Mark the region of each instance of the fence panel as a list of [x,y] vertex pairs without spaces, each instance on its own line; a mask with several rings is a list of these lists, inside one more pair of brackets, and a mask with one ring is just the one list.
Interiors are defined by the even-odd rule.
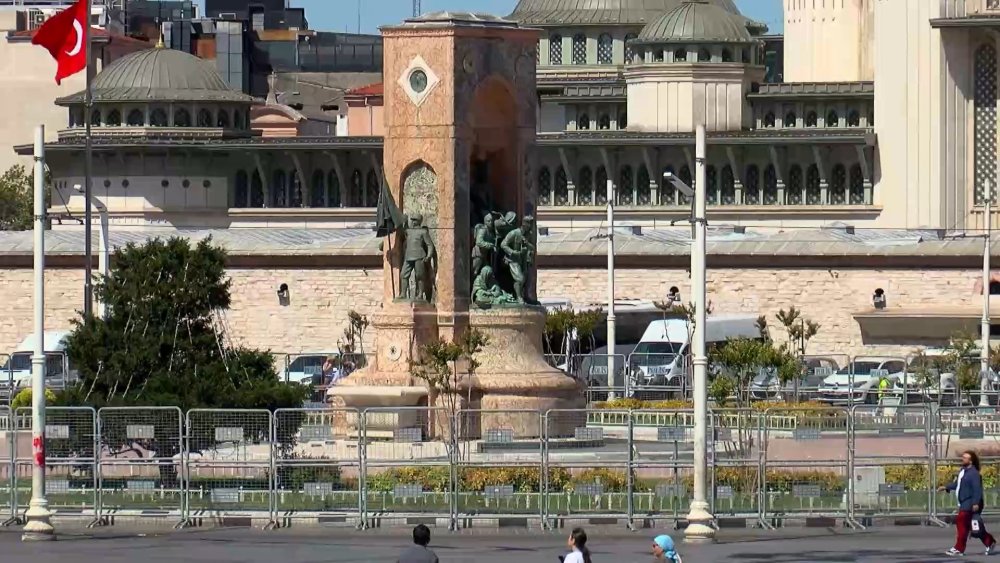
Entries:
[[275,521],[282,527],[291,526],[295,521],[306,519],[326,523],[360,524],[361,520],[361,434],[358,430],[359,411],[355,409],[282,409],[274,412],[274,491]]
[[207,516],[238,516],[270,520],[272,513],[272,475],[273,429],[271,412],[264,410],[224,410],[198,409],[187,412],[186,422],[186,441],[184,479],[188,486],[185,503],[186,519],[195,519]]
[[[50,508],[61,517],[84,517],[96,519],[98,510],[97,477],[97,418],[95,409],[87,407],[46,407],[45,435],[46,495]],[[18,408],[14,413],[13,420],[15,448],[15,473],[14,490],[16,511],[20,516],[27,509],[31,496],[33,459],[32,436],[32,412],[30,408]]]
[[952,483],[959,474],[961,454],[968,449],[978,452],[983,469],[984,515],[1000,514],[1000,486],[995,477],[1000,457],[997,441],[1000,437],[1000,414],[993,407],[943,407],[937,410],[934,420],[933,470],[927,485],[933,495],[932,514],[940,520],[954,515],[957,509],[955,493],[938,492],[936,487]]
[[9,407],[15,395],[16,389],[14,381],[14,366],[11,360],[11,355],[6,353],[0,354],[0,362],[2,362],[2,367],[0,367],[0,404],[5,405]]
[[778,400],[795,402],[818,399],[824,382],[829,377],[850,364],[850,356],[838,354],[824,354],[822,355],[806,355],[801,358],[801,374],[799,378],[784,382],[780,382],[776,372],[772,370],[763,371],[754,378],[750,387],[751,398],[755,400]]
[[183,453],[183,415],[178,407],[125,407],[101,409],[98,413],[98,481],[100,518],[108,524],[115,515],[148,517],[175,517],[179,522],[183,517],[184,485],[181,478]]
[[[573,370],[568,374],[584,382],[588,385],[588,403],[606,401],[610,390],[620,397],[627,396],[626,386],[628,382],[627,373],[627,359],[625,355],[587,354],[572,357]],[[609,359],[614,361],[612,379],[608,378]]]
[[874,518],[899,517],[928,517],[931,513],[933,493],[929,486],[933,478],[933,445],[932,430],[934,417],[928,405],[893,406],[889,405],[857,405],[851,408],[849,440],[852,474],[850,491],[851,507],[851,522],[869,526]]
[[16,508],[14,479],[15,471],[14,433],[13,428],[12,413],[9,407],[0,406],[0,525],[8,525],[14,523],[17,513]]
[[626,425],[605,427],[588,423],[589,413],[585,410],[548,410],[544,416],[544,453],[543,488],[547,493],[545,497],[545,519],[548,525],[558,527],[557,521],[575,517],[600,518],[632,518],[632,475],[629,470],[632,456],[629,411],[601,411],[609,418],[620,417],[626,421]]
[[431,516],[451,518],[454,513],[455,468],[452,461],[455,455],[454,429],[452,411],[444,408],[426,407],[405,408],[372,408],[362,411],[362,503],[364,519],[403,518],[411,516]]
[[[456,508],[459,525],[465,527],[475,525],[476,520],[491,519],[536,517],[538,526],[542,526],[546,482],[542,475],[543,467],[544,443],[534,430],[543,427],[542,416],[538,410],[461,410],[456,418],[458,433],[456,464]],[[522,437],[526,425],[532,437]]]
[[749,409],[717,409],[710,410],[707,438],[707,461],[709,468],[709,496],[713,514],[720,519],[749,519],[758,520],[760,516],[763,479],[761,474],[762,452],[762,413]]
[[769,527],[781,527],[786,519],[803,518],[808,520],[830,519],[826,526],[831,527],[849,519],[847,490],[850,482],[848,443],[849,410],[845,408],[785,408],[779,407],[766,410],[763,421],[763,479],[761,487],[763,498],[761,510],[762,520]]
[[691,372],[687,366],[688,357],[679,355],[675,353],[633,353],[628,356],[628,376],[626,383],[628,396],[643,400],[661,400],[686,398],[690,393],[690,383],[688,376]]
[[693,431],[694,419],[692,410],[636,410],[629,413],[633,454],[631,464],[634,485],[632,491],[634,518],[665,519],[677,525],[687,516],[692,492],[693,456]]

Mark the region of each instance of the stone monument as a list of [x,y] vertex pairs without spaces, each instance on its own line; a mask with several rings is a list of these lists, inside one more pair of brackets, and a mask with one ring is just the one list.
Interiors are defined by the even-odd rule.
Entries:
[[[384,165],[387,188],[385,194],[406,218],[406,227],[399,226],[383,240],[384,285],[382,310],[373,315],[376,356],[369,366],[356,372],[328,391],[331,404],[364,409],[373,406],[421,406],[433,402],[423,381],[412,376],[411,362],[418,362],[421,346],[438,339],[455,340],[471,327],[482,331],[490,341],[476,359],[480,364],[461,399],[463,408],[509,411],[478,416],[472,435],[493,428],[512,429],[517,437],[537,437],[541,432],[537,415],[509,412],[518,409],[541,410],[584,407],[585,399],[583,384],[546,364],[542,352],[544,311],[536,302],[535,230],[532,216],[537,196],[534,184],[537,97],[535,75],[538,31],[489,15],[443,12],[425,15],[382,30],[384,41],[385,113]],[[395,419],[385,419],[386,431],[414,423],[402,409]],[[554,433],[573,434],[572,417],[560,417],[566,427],[550,428]]]

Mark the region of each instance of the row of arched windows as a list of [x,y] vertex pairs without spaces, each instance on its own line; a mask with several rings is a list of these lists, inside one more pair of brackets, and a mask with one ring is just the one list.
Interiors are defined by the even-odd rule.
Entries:
[[[584,112],[578,115],[576,125],[577,130],[589,130],[593,129],[602,130],[608,130],[612,129],[612,123],[610,114],[604,112],[600,113],[595,124],[589,114]],[[616,124],[618,129],[625,129],[627,126],[627,112],[623,109],[618,115]]]
[[310,207],[314,208],[361,207],[376,207],[380,189],[380,177],[372,168],[365,174],[359,169],[354,169],[349,178],[349,188],[345,193],[342,189],[339,175],[333,170],[315,170],[312,174],[310,183],[303,183],[297,171],[278,168],[271,171],[266,186],[258,170],[247,171],[241,170],[237,172],[233,185],[231,206],[235,208],[293,208]]
[[[234,110],[202,108],[193,113],[188,108],[182,107],[174,108],[171,114],[167,108],[153,107],[148,110],[141,108],[134,108],[124,113],[119,108],[94,108],[90,115],[90,123],[92,127],[118,127],[122,126],[137,127],[172,127],[227,128],[244,129],[250,126],[249,112],[239,109]],[[84,126],[82,107],[70,109],[70,127]]]
[[[853,109],[848,112],[844,126],[851,128],[857,128],[861,126],[861,114],[856,110]],[[840,116],[836,110],[831,109],[826,115],[824,127],[840,127]],[[783,128],[793,128],[798,127],[798,116],[793,110],[784,115]],[[806,115],[802,124],[808,128],[813,128],[818,127],[818,114],[814,111],[810,111]],[[764,117],[762,123],[764,128],[772,128],[776,127],[776,115],[772,112],[767,112]],[[874,116],[870,113],[868,117],[868,127],[874,126]]]
[[[753,164],[746,167],[742,180],[742,193],[738,195],[736,177],[731,166],[726,165],[719,169],[712,165],[706,167],[707,198],[709,205],[860,205],[871,204],[866,193],[864,175],[860,164],[846,165],[838,163],[832,167],[824,201],[820,170],[815,164],[807,166],[804,173],[802,166],[795,164],[788,169],[783,194],[779,193],[779,176],[774,166],[769,164],[762,170]],[[650,205],[655,184],[651,179],[646,166],[641,164],[636,171],[630,164],[620,167],[615,190],[617,205]],[[607,172],[602,165],[595,170],[588,166],[583,166],[578,173],[575,189],[576,205],[606,205]],[[567,175],[563,167],[559,166],[554,173],[547,167],[542,167],[538,175],[539,205],[572,205]],[[690,199],[677,191],[668,182],[661,182],[660,205],[690,205]],[[662,174],[671,173],[688,185],[694,186],[691,170],[686,164],[679,168],[669,165],[663,168]]]
[[[614,64],[614,41],[612,35],[607,33],[600,34],[597,39],[596,61],[588,61],[587,36],[581,32],[572,36],[570,58],[564,61],[563,42],[563,36],[557,33],[549,37],[549,65],[573,64],[578,66],[595,62],[601,65],[609,65]],[[625,60],[630,62],[634,57],[634,52],[628,41],[637,38],[637,34],[631,33],[625,36]]]

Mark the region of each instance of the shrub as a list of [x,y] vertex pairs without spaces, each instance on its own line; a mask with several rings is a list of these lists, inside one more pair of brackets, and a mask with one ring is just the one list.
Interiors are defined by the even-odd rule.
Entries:
[[[591,408],[610,410],[689,410],[693,408],[693,402],[688,400],[676,400],[648,401],[631,398],[622,398],[611,401],[594,403]],[[817,401],[787,402],[761,402],[750,403],[750,409],[759,412],[769,411],[773,413],[780,413],[781,409],[800,411],[806,409],[825,409],[832,416],[846,412],[837,410]]]
[[[16,410],[20,408],[28,408],[32,407],[32,399],[33,399],[31,386],[27,388],[22,389],[14,398],[10,405],[11,410]],[[56,394],[51,390],[46,388],[45,393],[46,404],[50,406],[56,403],[57,399]]]

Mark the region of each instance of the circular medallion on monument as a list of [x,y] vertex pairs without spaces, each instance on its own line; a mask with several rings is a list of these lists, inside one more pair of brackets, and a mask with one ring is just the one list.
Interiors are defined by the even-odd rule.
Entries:
[[390,361],[398,361],[402,355],[402,351],[400,347],[396,345],[390,345],[387,350],[387,356]]
[[472,74],[475,70],[475,61],[471,53],[466,55],[463,61],[463,67],[466,72]]
[[427,74],[422,69],[414,69],[409,76],[409,83],[412,90],[418,94],[423,92],[427,88],[428,82]]

